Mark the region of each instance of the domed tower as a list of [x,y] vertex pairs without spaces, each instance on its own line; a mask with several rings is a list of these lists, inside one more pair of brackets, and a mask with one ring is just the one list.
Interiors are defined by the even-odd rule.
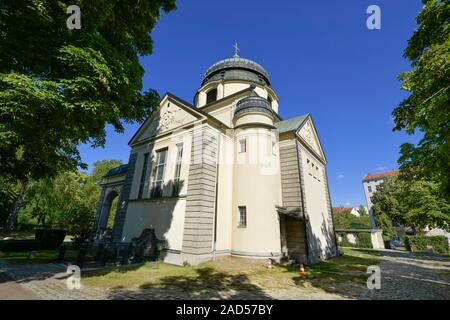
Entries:
[[221,60],[208,68],[194,99],[194,105],[225,123],[232,130],[223,143],[227,146],[221,151],[222,159],[233,160],[231,165],[224,163],[219,170],[219,191],[218,195],[219,209],[218,218],[223,228],[218,233],[230,231],[231,239],[226,237],[233,255],[257,258],[279,258],[281,250],[279,218],[276,206],[282,205],[281,192],[281,184],[277,130],[273,123],[280,120],[278,116],[278,98],[271,86],[269,74],[262,66],[255,62],[236,55],[232,58]]
[[278,98],[275,92],[271,87],[269,76],[267,72],[262,66],[255,62],[235,55],[234,57],[222,60],[210,66],[204,75],[201,85],[196,94],[194,100],[194,105],[199,108],[203,107],[247,88],[253,84],[258,95],[268,100],[274,112],[278,113]]

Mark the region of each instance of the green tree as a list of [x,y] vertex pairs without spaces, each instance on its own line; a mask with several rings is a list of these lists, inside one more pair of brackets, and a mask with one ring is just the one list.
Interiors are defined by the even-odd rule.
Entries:
[[104,160],[95,162],[91,175],[79,172],[71,172],[61,173],[55,177],[32,182],[28,194],[27,199],[24,206],[19,213],[19,221],[38,224],[38,226],[51,228],[55,227],[67,229],[68,233],[75,236],[78,241],[84,238],[92,229],[101,189],[98,184],[100,179],[111,169],[121,164],[120,160]]
[[367,215],[368,215],[366,208],[362,205],[359,205],[357,209],[357,210],[361,217]]
[[334,224],[336,229],[366,229],[370,228],[370,220],[368,215],[361,216],[359,217],[354,215],[349,212],[351,211],[344,211],[339,213],[335,212],[333,213],[334,217]]
[[385,179],[383,183],[379,185],[377,190],[372,197],[373,208],[377,222],[382,226],[389,227],[390,222],[386,222],[387,218],[394,223],[411,227],[415,232],[419,232],[428,226],[433,228],[436,227],[448,230],[450,229],[450,205],[444,197],[440,193],[438,184],[436,182],[420,180],[416,181],[405,180],[400,176],[392,176]]
[[[130,0],[1,0],[0,8],[0,173],[8,175],[21,184],[20,192],[11,211],[6,228],[8,232],[13,229],[17,214],[31,181],[53,176],[62,171],[74,170],[79,166],[84,167],[77,148],[80,143],[90,143],[94,146],[102,146],[105,141],[105,126],[109,124],[122,133],[124,122],[143,121],[158,104],[159,96],[153,89],[142,93],[142,78],[144,71],[139,62],[139,56],[151,54],[152,50],[152,41],[150,34],[160,16],[161,10],[168,12],[175,8],[175,0],[154,0],[150,1]],[[82,29],[68,29],[66,25],[68,5],[78,5],[81,9]]]
[[96,184],[100,183],[103,178],[107,173],[110,170],[114,168],[118,167],[124,163],[120,160],[116,160],[112,159],[114,160],[102,160],[94,162],[93,166],[94,166],[90,176]]
[[449,119],[450,115],[450,2],[446,0],[423,0],[424,6],[417,18],[418,27],[414,32],[403,55],[411,61],[413,69],[398,76],[401,82],[402,89],[412,93],[393,111],[394,121],[394,130],[405,130],[408,134],[412,134],[417,130],[423,133],[423,137],[417,145],[406,143],[401,146],[401,156],[399,160],[400,168],[404,173],[409,172],[410,180],[414,180],[418,178],[432,179],[438,182],[443,195],[449,199],[450,191],[450,124]]

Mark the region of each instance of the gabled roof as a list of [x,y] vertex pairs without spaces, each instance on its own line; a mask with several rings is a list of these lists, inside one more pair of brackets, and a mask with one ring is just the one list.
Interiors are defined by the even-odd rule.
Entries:
[[282,133],[292,131],[297,131],[307,118],[308,118],[309,114],[305,114],[299,116],[275,123],[274,125],[277,129],[279,133]]
[[394,175],[400,172],[398,171],[400,170],[391,170],[393,171],[389,171],[380,173],[366,174],[368,175],[364,176],[363,181],[368,181],[373,180],[380,179],[384,178],[388,176]]
[[[176,96],[170,92],[166,92],[161,101],[167,98],[172,100],[178,102],[179,106],[183,108],[190,113],[195,115],[200,118],[205,117],[215,123],[224,126],[228,128],[227,126],[212,116],[200,109],[195,107],[191,104],[183,99]],[[152,115],[145,120],[134,134],[127,144],[131,145],[135,139],[148,122],[152,120],[154,115],[159,111],[155,111]]]

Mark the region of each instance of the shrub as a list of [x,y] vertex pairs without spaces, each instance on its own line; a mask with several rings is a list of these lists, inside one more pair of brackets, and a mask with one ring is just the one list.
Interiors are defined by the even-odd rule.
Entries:
[[357,241],[356,245],[360,248],[373,248],[372,244],[371,235],[370,233],[362,233],[362,232],[357,234]]
[[356,231],[354,234],[356,238],[356,243],[352,243],[348,240],[347,235],[349,233],[345,233],[342,232],[337,234],[342,238],[342,240],[338,242],[340,246],[345,247],[368,248],[373,248],[370,233],[360,232],[356,233]]
[[66,231],[64,230],[48,229],[38,229],[35,233],[35,240],[41,240],[45,249],[55,249],[60,247],[63,242],[66,235]]
[[424,252],[431,251],[435,253],[441,253],[439,254],[449,253],[449,246],[447,237],[443,236],[406,236],[404,241],[405,247],[408,251],[415,252]]

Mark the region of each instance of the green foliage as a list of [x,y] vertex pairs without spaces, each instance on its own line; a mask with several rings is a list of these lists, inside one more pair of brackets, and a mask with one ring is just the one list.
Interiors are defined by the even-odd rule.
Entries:
[[368,215],[368,213],[366,209],[363,205],[359,205],[357,209],[357,210],[360,215],[361,216]]
[[343,247],[367,248],[373,248],[370,233],[364,232],[357,232],[353,233],[356,239],[356,243],[352,243],[348,240],[347,235],[348,233],[341,232],[337,234],[341,239],[340,241],[338,240],[339,245]]
[[350,213],[350,212],[345,211],[343,212],[337,213],[333,213],[334,217],[334,224],[336,229],[366,229],[371,228],[369,216],[365,215],[358,217]]
[[103,178],[107,173],[110,170],[114,168],[118,167],[123,164],[121,160],[116,160],[112,159],[114,160],[103,160],[97,161],[93,163],[94,168],[93,169],[90,176],[97,184],[100,183]]
[[409,134],[413,134],[417,129],[424,134],[418,145],[406,143],[402,145],[400,150],[401,156],[399,160],[400,168],[403,172],[409,173],[410,180],[414,180],[418,177],[437,181],[442,193],[448,200],[450,193],[450,128],[449,124],[450,102],[450,2],[446,0],[423,0],[424,6],[417,18],[418,27],[409,41],[404,56],[411,61],[413,69],[407,72],[401,73],[399,77],[403,89],[411,93],[393,112],[395,125],[393,130],[404,130]]
[[[112,125],[117,132],[123,132],[123,123],[145,120],[158,104],[160,98],[155,90],[142,91],[142,78],[144,71],[139,62],[139,57],[152,53],[152,41],[150,34],[160,17],[161,9],[168,12],[175,8],[175,0],[130,1],[107,0],[2,0],[0,6],[0,173],[4,177],[21,182],[24,192],[15,200],[7,227],[11,231],[29,182],[54,177],[59,173],[87,167],[82,161],[77,146],[81,143],[90,143],[94,146],[102,146],[105,142],[105,125]],[[81,9],[82,28],[78,30],[69,30],[66,25],[67,14],[66,10],[69,5],[78,5]]]
[[91,234],[95,218],[95,216],[93,213],[92,208],[82,205],[81,206],[68,208],[67,210],[63,211],[63,214],[59,217],[58,222],[60,225],[68,231],[68,233],[74,236],[74,241],[78,243],[82,242],[89,238],[90,234]]
[[11,209],[15,199],[18,193],[18,184],[13,182],[10,180],[5,178],[0,175],[0,226],[4,226],[7,220],[9,212]]
[[450,253],[449,249],[448,238],[444,236],[406,236],[404,241],[405,247],[408,251],[415,252],[425,252],[430,251],[441,254]]
[[81,240],[86,238],[92,230],[94,220],[101,189],[98,184],[106,172],[115,167],[123,163],[118,160],[95,161],[91,176],[78,172],[72,172],[62,173],[55,177],[50,179],[43,179],[39,181],[33,182],[28,193],[28,197],[24,206],[19,213],[19,224],[25,224],[33,223],[38,226],[48,228],[62,228],[68,231],[69,234],[74,236],[76,240]]
[[379,219],[381,214],[385,214],[393,221],[401,225],[408,226],[418,232],[428,226],[432,228],[450,229],[450,204],[440,193],[438,184],[434,182],[421,180],[415,181],[404,180],[401,176],[391,176],[384,180],[384,182],[378,186],[378,191],[373,195],[372,199],[375,216]]

